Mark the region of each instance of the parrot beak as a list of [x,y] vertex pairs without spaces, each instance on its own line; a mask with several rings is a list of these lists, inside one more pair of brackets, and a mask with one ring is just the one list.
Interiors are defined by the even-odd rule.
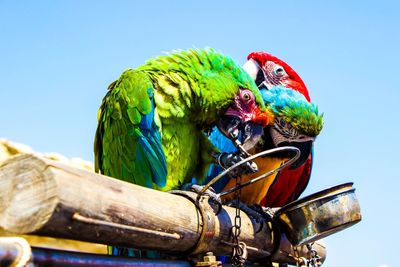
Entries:
[[295,162],[291,164],[290,169],[295,169],[301,166],[308,158],[312,151],[314,140],[315,142],[315,137],[312,137],[305,135],[297,133],[291,136],[287,136],[287,131],[284,135],[275,125],[268,128],[272,142],[275,147],[289,146],[293,146],[299,149],[301,153],[299,158]]
[[243,148],[247,151],[251,150],[251,149],[257,145],[263,134],[263,126],[260,124],[252,122],[246,122],[244,126],[242,140]]
[[309,141],[307,142],[306,142],[294,144],[294,146],[300,149],[301,153],[300,158],[290,166],[291,169],[295,169],[299,167],[304,164],[309,157],[313,149],[313,141]]
[[269,90],[271,89],[273,85],[268,83],[267,82],[268,79],[266,78],[263,70],[260,66],[256,60],[250,58],[242,67],[250,76],[253,79],[260,90],[265,88],[265,89]]
[[238,144],[246,151],[250,150],[257,145],[263,134],[263,125],[256,123],[252,121],[242,122],[241,118],[234,116],[228,115],[222,117],[219,121],[217,125],[218,129],[226,136],[236,145]]
[[260,90],[264,88],[269,89],[267,90],[271,89],[272,85],[271,85],[266,82],[269,79],[266,79],[264,72],[258,63],[258,62],[251,58],[241,67],[250,75],[250,76],[256,84],[257,86]]
[[239,137],[239,133],[241,124],[241,120],[239,117],[228,115],[221,117],[217,124],[218,129],[226,136],[232,140],[238,139]]
[[313,141],[307,141],[307,142],[300,143],[302,142],[284,142],[279,144],[279,147],[284,146],[293,146],[299,149],[301,153],[299,158],[293,163],[290,165],[290,169],[295,169],[299,167],[304,164],[310,155],[312,150],[313,145]]
[[242,67],[251,77],[255,82],[256,80],[258,75],[261,70],[261,68],[258,63],[254,60],[253,59],[249,59]]

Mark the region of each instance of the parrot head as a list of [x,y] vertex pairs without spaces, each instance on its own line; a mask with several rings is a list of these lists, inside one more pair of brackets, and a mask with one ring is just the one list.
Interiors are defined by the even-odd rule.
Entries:
[[258,142],[262,136],[263,130],[273,119],[273,115],[269,110],[261,111],[251,90],[240,88],[235,96],[232,104],[228,108],[218,122],[217,126],[221,132],[233,141],[239,140],[245,150],[248,150],[254,147]]
[[259,88],[271,89],[272,86],[276,85],[280,85],[289,88],[299,92],[310,102],[310,98],[307,87],[303,81],[300,77],[288,64],[276,57],[272,55],[265,52],[251,52],[247,58],[248,60],[243,67],[250,75],[256,83]]
[[312,150],[313,143],[316,137],[322,129],[322,115],[318,114],[318,109],[314,104],[310,103],[310,97],[306,85],[297,73],[286,63],[280,59],[266,52],[253,52],[248,55],[248,60],[243,67],[251,76],[262,93],[264,102],[269,110],[274,114],[274,122],[264,129],[263,143],[265,149],[283,146],[294,146],[300,149],[301,153],[300,158],[290,166],[296,168],[302,165],[308,158]]
[[274,123],[268,126],[264,131],[263,142],[264,149],[285,146],[295,146],[300,150],[301,154],[299,159],[291,165],[291,168],[297,168],[306,161],[312,150],[313,143],[323,127],[323,115],[319,113],[318,108],[315,104],[308,102],[304,96],[298,92],[286,87],[278,86],[273,86],[270,90],[262,89],[260,91],[267,107],[275,116]]

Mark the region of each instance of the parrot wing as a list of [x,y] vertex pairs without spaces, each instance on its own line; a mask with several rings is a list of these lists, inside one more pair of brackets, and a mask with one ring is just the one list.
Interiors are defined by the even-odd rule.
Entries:
[[155,120],[155,110],[153,98],[154,92],[152,81],[145,73],[135,70],[127,70],[122,74],[120,78],[109,86],[109,90],[101,105],[98,115],[98,125],[95,137],[94,147],[95,153],[95,170],[107,175],[126,181],[151,188],[157,187],[163,187],[166,183],[167,169],[165,157],[161,142],[161,134]]
[[309,157],[303,165],[304,165],[303,170],[300,176],[299,175],[298,184],[294,192],[291,197],[286,204],[295,200],[297,200],[304,191],[306,188],[310,180],[313,162],[313,153],[312,151]]

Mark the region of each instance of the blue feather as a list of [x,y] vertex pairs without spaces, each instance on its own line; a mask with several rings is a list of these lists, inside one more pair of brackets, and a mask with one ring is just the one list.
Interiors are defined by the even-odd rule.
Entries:
[[[166,185],[167,168],[165,154],[164,154],[161,142],[161,136],[159,130],[154,121],[154,101],[151,101],[151,111],[148,115],[142,116],[139,126],[143,137],[139,139],[140,144],[139,149],[144,153],[144,157],[140,157],[140,153],[137,153],[137,158],[138,162],[146,162],[145,166],[148,168],[142,171],[151,172],[152,182],[156,183],[160,188]],[[151,181],[150,184],[146,184],[147,187],[152,188]]]
[[[214,127],[211,132],[209,139],[213,145],[219,149],[221,151],[223,151],[227,153],[232,153],[237,151],[237,148],[233,145],[232,141],[220,132],[217,127]],[[222,172],[223,170],[220,166],[216,164],[212,164],[209,169],[205,183],[207,183],[213,178]],[[226,185],[229,181],[230,178],[227,175],[219,180],[214,184],[212,186],[216,192],[221,192]]]
[[300,93],[292,89],[280,86],[275,86],[268,90],[264,89],[260,90],[263,99],[265,104],[277,115],[281,110],[285,108],[296,109],[300,108],[309,110],[313,113],[318,114],[318,109],[316,105],[308,102],[306,98]]

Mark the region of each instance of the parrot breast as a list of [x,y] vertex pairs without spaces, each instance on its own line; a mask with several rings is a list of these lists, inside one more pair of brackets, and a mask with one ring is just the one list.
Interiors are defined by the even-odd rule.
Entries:
[[[256,204],[260,204],[265,195],[267,194],[268,190],[274,181],[276,177],[277,173],[274,173],[269,176],[241,189],[240,198],[241,202],[251,205]],[[277,168],[283,163],[284,159],[272,157],[267,157],[263,158],[258,158],[254,160],[259,168],[258,173],[241,175],[241,183],[244,183],[261,175],[269,171]],[[236,179],[230,179],[226,186],[222,191],[228,190],[236,186]],[[235,195],[235,191],[222,197],[222,201],[228,201],[234,199]]]

